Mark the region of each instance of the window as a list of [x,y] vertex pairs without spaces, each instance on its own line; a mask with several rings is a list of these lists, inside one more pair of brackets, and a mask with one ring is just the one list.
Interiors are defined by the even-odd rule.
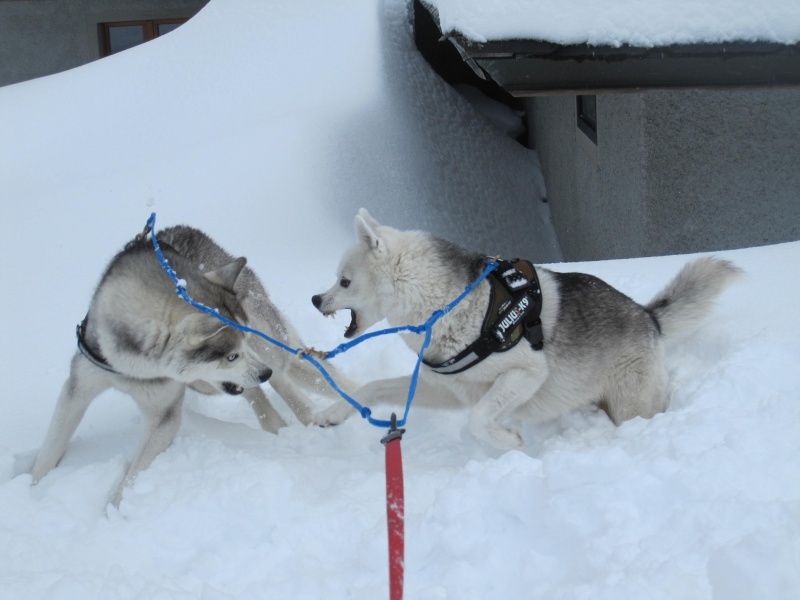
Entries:
[[597,144],[597,122],[596,99],[596,95],[580,95],[576,97],[577,117],[577,127],[595,144]]
[[188,20],[184,18],[175,19],[146,20],[105,23],[101,24],[102,57],[109,56],[148,41],[172,31]]

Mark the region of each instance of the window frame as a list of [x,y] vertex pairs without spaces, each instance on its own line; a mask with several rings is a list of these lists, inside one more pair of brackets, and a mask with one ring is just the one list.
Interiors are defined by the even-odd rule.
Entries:
[[187,22],[190,18],[175,17],[173,18],[149,19],[142,19],[118,21],[111,21],[99,23],[100,47],[101,58],[111,56],[117,53],[111,52],[111,42],[109,30],[114,27],[142,26],[144,35],[143,44],[160,36],[158,32],[158,26],[164,24],[177,24],[181,25]]

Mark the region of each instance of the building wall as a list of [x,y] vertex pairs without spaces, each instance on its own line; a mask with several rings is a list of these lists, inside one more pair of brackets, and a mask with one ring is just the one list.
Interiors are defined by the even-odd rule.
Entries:
[[657,228],[666,228],[671,234],[659,243],[660,251],[675,252],[687,246],[707,250],[754,246],[800,239],[800,89],[745,92],[712,92],[689,91],[678,94],[658,93],[649,98],[643,123],[647,145],[649,178],[645,200],[650,236],[657,236]]
[[63,71],[93,61],[100,57],[98,24],[105,22],[165,18],[189,18],[198,12],[209,0],[0,0],[0,86],[7,85]]
[[654,91],[630,94],[597,95],[598,142],[595,147],[577,130],[574,96],[539,97],[528,100],[531,140],[540,157],[556,230],[566,260],[581,260],[684,253],[745,247],[800,239],[800,111],[800,89],[747,91]]

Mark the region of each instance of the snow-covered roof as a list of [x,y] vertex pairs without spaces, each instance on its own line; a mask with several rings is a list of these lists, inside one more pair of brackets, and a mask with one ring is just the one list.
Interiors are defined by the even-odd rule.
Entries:
[[610,0],[604,3],[593,0],[424,0],[437,11],[441,28],[444,32],[456,31],[473,41],[482,42],[491,40],[532,39],[562,44],[578,44],[649,47],[682,44],[717,43],[738,41],[792,44],[800,42],[800,1],[796,0],[627,0]]

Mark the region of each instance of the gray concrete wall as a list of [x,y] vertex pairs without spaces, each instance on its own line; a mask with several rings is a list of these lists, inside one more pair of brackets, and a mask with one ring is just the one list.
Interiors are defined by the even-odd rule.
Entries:
[[[761,90],[749,92],[710,92],[688,91],[678,94],[654,93],[647,96],[644,124],[648,167],[647,189],[643,207],[647,214],[647,237],[659,240],[653,249],[659,253],[674,253],[686,248],[709,250],[754,246],[800,239],[800,90]],[[668,236],[658,233],[662,228],[670,232]]]
[[532,103],[533,115],[531,133],[542,167],[554,224],[565,258],[571,260],[600,256],[617,257],[630,255],[631,236],[644,228],[644,214],[631,208],[639,204],[644,193],[645,169],[641,124],[643,106],[640,96],[617,97],[615,102],[606,102],[606,98],[598,97],[598,115],[602,114],[602,126],[595,148],[576,127],[575,97],[552,96],[537,98]]
[[174,18],[189,18],[198,12],[209,0],[0,0],[0,86],[7,85],[59,72],[85,64],[100,57],[98,24],[106,22],[147,19]]
[[745,91],[655,91],[632,94],[610,94],[597,96],[598,142],[595,148],[576,130],[575,101],[573,96],[535,98],[528,101],[532,144],[539,153],[557,234],[566,260],[602,259],[717,250],[800,240],[800,89]]

